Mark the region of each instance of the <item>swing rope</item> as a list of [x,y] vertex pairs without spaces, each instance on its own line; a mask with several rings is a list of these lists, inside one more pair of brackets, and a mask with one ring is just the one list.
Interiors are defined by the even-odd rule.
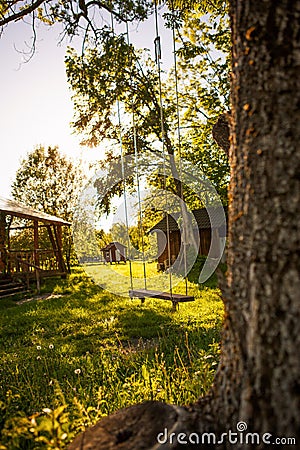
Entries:
[[[173,17],[172,24],[172,36],[173,50],[174,72],[175,86],[176,108],[177,129],[178,147],[179,164],[180,182],[180,197],[183,202],[183,186],[182,179],[183,181],[182,173],[183,175],[182,164],[181,154],[182,156],[181,147],[180,115],[179,102],[179,94],[178,81],[177,58],[176,46],[175,23],[175,18],[173,1],[172,0],[171,9]],[[186,295],[188,294],[188,282],[186,274],[187,274],[187,261],[186,246],[187,244],[184,240],[183,244],[184,258],[185,287]],[[185,238],[185,232],[184,235]]]
[[[173,305],[173,310],[175,310],[179,302],[194,301],[194,297],[187,295],[187,284],[186,287],[186,295],[178,294],[173,294],[173,288],[171,264],[171,249],[169,215],[166,211],[167,242],[168,248],[169,276],[169,293],[159,291],[147,290],[147,276],[146,271],[143,230],[143,218],[142,203],[140,189],[140,182],[138,152],[138,145],[136,119],[134,109],[134,101],[132,98],[132,122],[136,180],[139,214],[138,216],[141,233],[141,238],[143,258],[144,278],[145,289],[133,289],[133,279],[131,259],[132,258],[128,257],[130,270],[130,283],[131,289],[129,292],[130,297],[137,297],[144,301],[145,297],[159,298],[165,300],[171,300]],[[161,133],[163,168],[163,174],[166,210],[168,206],[167,175],[167,161],[165,138],[165,133],[163,103],[161,72],[161,45],[159,33],[157,3],[155,0],[155,26],[156,36],[154,41],[155,47],[156,62],[158,70],[159,92],[159,101],[160,117]],[[122,133],[122,126],[120,100],[119,95],[117,98],[117,110],[119,130],[119,139],[121,166],[123,185],[123,191],[126,227],[127,232],[128,254],[129,256],[130,244],[129,225],[126,186],[126,179]],[[176,88],[177,118],[177,127],[179,147],[179,156],[181,156],[180,151],[181,141],[180,132],[180,124],[177,76],[177,69],[175,66]],[[128,23],[126,20],[127,43],[130,45]],[[111,22],[112,32],[115,37],[113,17],[111,13]],[[175,57],[175,32],[173,29],[174,53]],[[181,190],[181,197],[183,196]]]
[[[141,198],[140,187],[139,165],[138,160],[138,148],[137,133],[135,116],[134,109],[134,100],[133,97],[131,102],[132,114],[133,139],[134,150],[135,164],[136,183],[137,189],[136,189],[138,200],[138,225],[142,247],[143,272],[144,278],[144,287],[147,291],[147,275],[146,268],[145,251],[145,247],[143,227],[143,215]],[[127,43],[130,47],[130,40],[128,23],[126,20],[126,27]],[[131,280],[131,286],[133,283],[131,278]]]
[[[130,255],[130,243],[129,228],[128,209],[127,205],[126,182],[125,170],[124,157],[123,147],[122,130],[122,126],[120,106],[120,101],[118,95],[117,102],[117,110],[119,130],[119,143],[120,151],[121,169],[123,185],[124,210],[125,214],[125,220],[127,239],[128,252],[127,257],[129,262],[130,282],[130,286],[133,290],[133,280],[132,267]],[[113,15],[111,12],[111,27],[113,35],[115,37],[114,24]]]
[[[164,191],[165,193],[166,209],[168,205],[167,177],[166,172],[166,161],[165,138],[164,120],[163,105],[162,87],[161,76],[161,42],[159,33],[158,16],[157,4],[157,0],[155,0],[155,28],[156,36],[154,41],[155,45],[155,57],[158,71],[159,91],[160,120],[161,131],[162,147],[163,165],[163,169]],[[167,211],[166,216],[166,224],[168,253],[169,271],[169,287],[171,298],[173,297],[173,293],[172,272],[170,269],[171,265],[171,259],[170,236],[169,215]]]

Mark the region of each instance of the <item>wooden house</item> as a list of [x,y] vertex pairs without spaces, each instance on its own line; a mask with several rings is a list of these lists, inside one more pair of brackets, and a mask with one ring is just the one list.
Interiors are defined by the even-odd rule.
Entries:
[[[7,199],[0,197],[0,278],[12,279],[14,278],[26,280],[28,284],[30,279],[35,279],[39,290],[40,278],[55,276],[66,276],[67,270],[62,251],[62,227],[72,225],[68,222],[53,215],[50,215],[33,209],[13,200]],[[22,230],[32,230],[33,241],[29,248],[11,248],[11,237],[14,232],[19,232]],[[40,247],[40,230],[42,227],[47,230],[47,235],[49,236],[50,248],[45,249]]]
[[[200,208],[202,209],[193,210],[194,234],[199,244],[199,255],[207,256],[210,249],[212,239],[212,235],[214,232],[215,236],[214,242],[216,244],[213,250],[212,256],[216,258],[221,257],[221,250],[224,246],[224,242],[226,239],[226,222],[224,219],[224,214],[220,214],[220,208],[209,208],[209,214],[206,208]],[[181,245],[181,233],[180,228],[176,219],[179,214],[175,214],[166,216],[153,227],[150,232],[157,232],[158,260],[158,269],[164,270],[174,263],[179,254]],[[169,254],[172,260],[169,263]],[[169,237],[167,237],[167,230],[169,233]],[[211,224],[211,217],[212,219],[213,227]]]
[[106,263],[117,263],[122,262],[126,263],[126,248],[128,248],[119,242],[115,241],[114,241],[105,246],[105,247],[101,248],[101,250],[103,254],[103,258]]

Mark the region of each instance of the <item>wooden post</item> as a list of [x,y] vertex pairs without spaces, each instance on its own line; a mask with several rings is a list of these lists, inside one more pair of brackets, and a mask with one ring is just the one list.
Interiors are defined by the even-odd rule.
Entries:
[[[54,235],[51,228],[51,225],[46,225],[48,233],[52,247],[53,251],[54,259],[55,257],[56,264],[58,264],[57,252],[57,248],[56,241],[54,237]],[[57,266],[53,267],[52,266],[52,270],[56,270]]]
[[38,248],[39,246],[38,225],[38,221],[36,220],[34,220],[34,264],[38,266],[39,262]]
[[57,248],[57,255],[59,270],[64,273],[66,272],[66,268],[63,257],[62,250],[62,226],[58,224],[54,226],[54,231],[56,240]]
[[[38,249],[39,245],[38,226],[38,221],[36,220],[34,220],[34,262],[35,266],[39,266],[39,260]],[[36,267],[35,272],[36,276],[37,292],[40,293],[40,274],[38,269]]]
[[8,223],[7,230],[7,273],[10,274],[11,272],[11,260],[10,258],[11,254],[10,249],[11,251],[10,231],[10,228],[13,220],[13,216],[10,216]]
[[6,221],[5,214],[1,212],[0,215],[0,272],[5,273],[6,269],[7,261],[7,255],[5,243],[6,239]]

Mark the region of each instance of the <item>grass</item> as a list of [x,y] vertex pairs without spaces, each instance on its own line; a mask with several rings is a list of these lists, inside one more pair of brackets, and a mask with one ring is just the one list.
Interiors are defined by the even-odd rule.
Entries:
[[[144,266],[142,262],[135,261],[131,265],[127,264],[114,264],[110,265],[96,264],[86,265],[85,269],[95,282],[110,292],[114,292],[118,295],[127,296],[129,288],[131,288],[130,269],[132,273],[133,283],[134,288],[144,288]],[[147,288],[150,289],[161,290],[165,291],[169,289],[170,278],[168,273],[157,272],[156,263],[145,263]],[[185,284],[182,278],[172,275],[172,282],[177,292],[185,292]],[[194,284],[190,283],[191,290],[194,290]]]
[[[171,302],[147,299],[145,303],[110,293],[91,281],[80,268],[75,268],[67,280],[48,280],[42,291],[51,291],[53,296],[47,299],[32,301],[19,306],[11,300],[1,300],[0,361],[0,418],[1,438],[0,450],[29,449],[64,449],[76,434],[102,417],[124,407],[149,399],[178,404],[189,404],[205,393],[211,385],[219,355],[219,338],[223,309],[218,289],[204,288],[199,290],[191,283],[192,288],[196,294],[196,302],[180,305],[179,311],[171,313]],[[116,277],[120,272],[127,279],[127,265],[114,266]],[[142,276],[141,265],[135,264],[136,279]],[[111,276],[111,269],[106,276],[102,283],[108,283]],[[175,290],[184,289],[180,282]],[[94,279],[99,270],[94,266]]]

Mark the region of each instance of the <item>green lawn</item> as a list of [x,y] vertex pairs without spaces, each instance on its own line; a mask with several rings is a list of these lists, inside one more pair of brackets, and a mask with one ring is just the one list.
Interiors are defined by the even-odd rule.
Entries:
[[[170,286],[170,277],[168,273],[157,272],[157,265],[155,262],[143,264],[141,261],[135,261],[130,264],[127,262],[126,264],[122,263],[118,264],[94,264],[86,265],[85,268],[86,272],[91,276],[94,281],[105,289],[118,295],[127,296],[131,285],[130,270],[132,274],[132,282],[134,288],[145,288],[144,277],[144,269],[146,274],[146,285],[147,289],[152,289],[157,290],[168,291]],[[183,279],[175,275],[172,275],[171,283],[174,288],[174,292],[181,293],[185,293],[185,283]],[[189,283],[189,294],[197,294],[198,288],[193,283]]]
[[[205,288],[199,289],[191,283],[191,289],[196,295],[196,302],[181,304],[177,312],[171,312],[171,302],[147,299],[142,306],[139,301],[116,295],[102,289],[88,278],[80,268],[75,268],[67,280],[48,281],[43,290],[53,293],[52,297],[26,303],[20,306],[11,300],[0,300],[1,317],[0,362],[0,414],[1,432],[0,449],[63,449],[76,434],[102,417],[120,408],[139,402],[151,399],[180,404],[187,404],[194,401],[208,390],[211,385],[219,355],[219,336],[223,313],[223,308],[218,289]],[[98,276],[111,278],[111,271],[104,276],[105,267],[94,266],[94,280]],[[115,274],[128,270],[128,264],[114,267]],[[141,266],[137,262],[134,268],[137,278],[141,276]],[[184,284],[179,282],[176,292],[184,288]],[[149,267],[155,275],[154,267]]]

